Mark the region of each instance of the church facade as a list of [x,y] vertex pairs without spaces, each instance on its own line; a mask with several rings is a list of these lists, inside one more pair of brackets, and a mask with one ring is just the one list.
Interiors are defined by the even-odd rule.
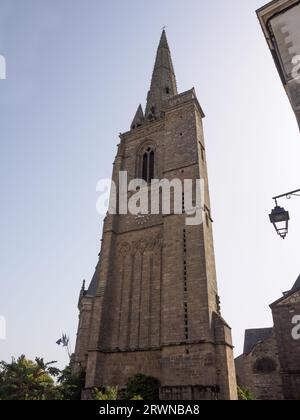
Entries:
[[245,344],[243,354],[235,360],[237,375],[237,380],[240,385],[249,389],[254,397],[258,400],[299,400],[300,396],[300,360],[299,355],[300,333],[300,275],[291,289],[284,293],[282,297],[270,305],[272,311],[274,326],[270,328],[247,330],[245,334]]
[[137,216],[130,214],[107,214],[104,222],[101,252],[94,276],[87,290],[82,288],[79,301],[79,322],[74,361],[75,369],[86,370],[85,398],[94,387],[124,386],[130,376],[141,373],[158,378],[161,384],[160,395],[161,400],[197,400],[214,399],[237,400],[237,392],[231,330],[221,315],[216,275],[206,156],[203,129],[204,115],[194,89],[178,94],[175,75],[165,31],[163,31],[159,45],[145,112],[140,105],[128,133],[120,134],[120,142],[114,164],[112,180],[119,187],[119,172],[127,172],[128,180],[143,179],[147,185],[154,179],[204,180],[203,223],[192,226],[186,224],[184,191],[182,195],[182,214],[176,214],[173,210],[168,214],[141,214]]

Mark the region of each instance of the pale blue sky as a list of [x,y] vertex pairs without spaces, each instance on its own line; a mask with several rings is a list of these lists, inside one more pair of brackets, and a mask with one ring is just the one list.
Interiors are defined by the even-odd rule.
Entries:
[[1,280],[0,313],[7,318],[7,341],[0,341],[0,359],[6,359],[24,353],[29,357],[41,356],[59,361],[62,366],[67,360],[64,352],[54,344],[62,331],[70,333],[73,346],[77,324],[77,300],[83,277],[90,281],[96,263],[101,239],[102,221],[96,212],[96,184],[99,178],[110,178],[119,132],[128,130],[138,104],[145,102],[161,28],[166,24],[179,90],[183,91],[195,86],[199,100],[206,114],[205,127],[214,227],[217,268],[223,315],[233,328],[233,336],[237,354],[241,351],[245,328],[271,326],[272,320],[268,305],[280,296],[282,290],[289,289],[300,273],[299,257],[300,201],[296,199],[284,204],[290,209],[292,221],[289,235],[285,242],[277,238],[267,217],[273,205],[272,196],[300,186],[300,140],[297,125],[254,12],[265,0],[218,0],[211,2],[200,0],[105,1],[95,0],[0,0],[0,53],[7,59],[7,81],[0,81],[0,184],[1,192],[0,223],[0,276]]

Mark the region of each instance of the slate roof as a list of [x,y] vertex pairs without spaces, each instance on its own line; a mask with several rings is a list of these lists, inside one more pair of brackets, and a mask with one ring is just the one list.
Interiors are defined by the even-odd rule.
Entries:
[[95,272],[95,273],[92,279],[88,289],[86,293],[86,296],[90,296],[92,297],[96,296],[97,288],[97,283],[98,275],[97,277],[98,272],[97,268]]
[[273,328],[264,328],[260,329],[254,329],[246,330],[245,333],[244,350],[244,354],[248,354],[252,351],[254,347],[258,342],[263,341],[270,337],[273,331]]
[[285,292],[281,298],[274,302],[270,305],[271,309],[288,297],[293,295],[296,291],[300,290],[300,276],[299,276],[295,283],[290,291]]
[[293,292],[294,292],[300,289],[300,275],[297,280],[291,290]]

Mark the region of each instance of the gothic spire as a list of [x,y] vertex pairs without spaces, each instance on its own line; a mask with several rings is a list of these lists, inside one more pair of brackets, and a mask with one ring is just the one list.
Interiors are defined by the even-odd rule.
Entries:
[[146,119],[160,118],[162,107],[163,102],[178,93],[175,76],[174,69],[172,62],[170,50],[168,44],[165,30],[163,30],[158,49],[152,78],[150,90],[148,94],[146,110],[145,115]]
[[139,105],[139,106],[136,113],[132,123],[131,125],[131,129],[137,128],[137,127],[141,126],[144,121],[144,116],[143,109],[141,105]]

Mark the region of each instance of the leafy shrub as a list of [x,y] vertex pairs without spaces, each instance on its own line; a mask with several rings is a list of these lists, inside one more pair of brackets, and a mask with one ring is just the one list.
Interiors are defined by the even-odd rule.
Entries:
[[248,389],[244,387],[238,386],[238,399],[242,401],[251,400],[255,400],[254,396],[251,393]]
[[139,396],[144,400],[152,401],[159,400],[159,392],[160,382],[155,378],[141,374],[137,374],[129,379],[126,385],[126,400],[130,400],[137,396]]

